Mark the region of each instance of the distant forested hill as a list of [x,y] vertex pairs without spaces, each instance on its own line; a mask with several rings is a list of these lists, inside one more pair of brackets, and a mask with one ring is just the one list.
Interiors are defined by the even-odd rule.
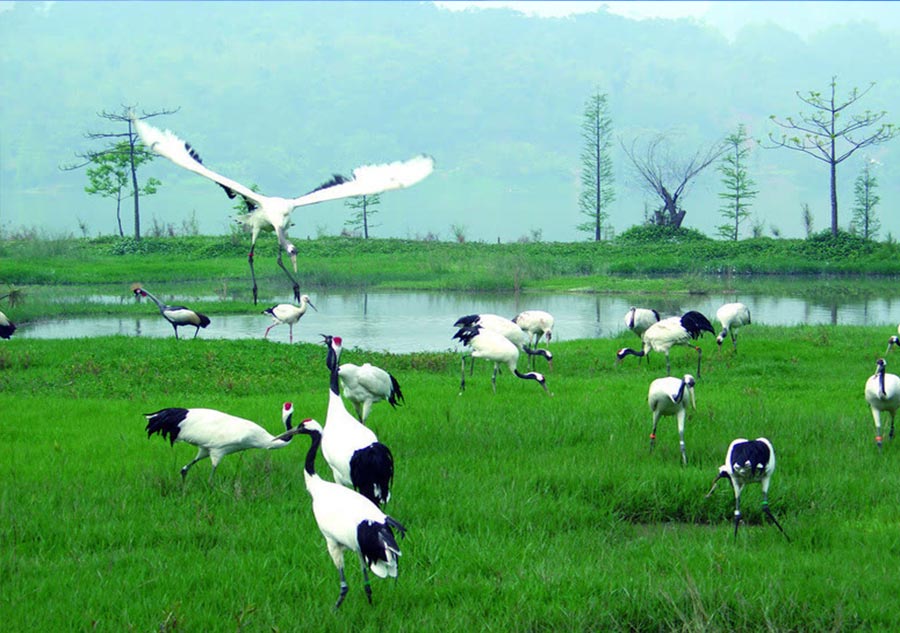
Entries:
[[[85,171],[63,172],[58,167],[97,145],[82,136],[87,131],[115,131],[95,113],[134,104],[146,110],[181,107],[177,114],[154,120],[193,142],[210,167],[273,195],[296,195],[314,187],[336,170],[428,152],[437,158],[438,172],[415,188],[384,195],[373,234],[384,237],[451,236],[451,226],[464,227],[469,239],[510,241],[537,232],[546,240],[579,240],[580,126],[584,101],[598,88],[607,93],[616,136],[628,143],[662,131],[671,134],[674,157],[685,157],[744,123],[755,138],[773,129],[767,117],[804,111],[795,91],[825,90],[835,74],[841,93],[877,82],[860,107],[890,110],[889,120],[900,122],[900,39],[895,31],[882,31],[876,14],[804,39],[775,25],[746,28],[731,41],[716,30],[689,20],[631,20],[601,12],[554,20],[529,17],[507,10],[452,12],[418,2],[67,2],[50,4],[18,3],[0,14],[0,97],[0,229],[37,225],[51,231],[77,232],[80,220],[91,234],[115,231],[114,202],[84,193]],[[761,192],[753,205],[754,220],[787,236],[802,236],[801,204],[811,205],[817,230],[828,227],[827,169],[821,163],[786,151],[755,149],[749,166]],[[165,183],[158,195],[143,200],[144,226],[174,224],[195,216],[202,232],[227,233],[233,205],[211,184],[160,159],[147,170]],[[878,160],[883,233],[900,234],[900,139],[871,151]],[[618,199],[611,210],[611,223],[619,232],[640,221],[651,199],[641,191],[619,148],[613,154]],[[721,178],[710,168],[686,195],[686,225],[714,235]],[[297,212],[294,236],[338,233],[349,213],[340,201]],[[853,182],[863,162],[860,154],[840,166],[841,223],[849,223]]]

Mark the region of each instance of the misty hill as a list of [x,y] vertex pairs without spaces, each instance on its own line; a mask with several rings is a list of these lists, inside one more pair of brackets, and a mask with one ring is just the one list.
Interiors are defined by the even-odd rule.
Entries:
[[[776,130],[767,117],[807,111],[794,93],[825,89],[834,75],[841,95],[876,82],[859,109],[889,110],[888,120],[900,123],[900,39],[871,13],[804,38],[774,24],[748,27],[731,37],[691,20],[631,20],[602,12],[559,19],[527,17],[510,10],[448,11],[428,3],[396,2],[64,3],[18,3],[0,15],[4,44],[0,66],[0,229],[34,225],[76,234],[81,220],[92,234],[115,231],[114,202],[85,194],[86,173],[58,170],[78,153],[101,146],[82,137],[88,131],[117,131],[95,113],[134,104],[145,111],[180,107],[178,114],[153,120],[193,143],[209,167],[271,195],[298,195],[360,164],[401,159],[426,151],[438,161],[436,174],[410,190],[384,194],[373,236],[414,237],[433,233],[449,240],[451,224],[465,227],[469,239],[510,241],[539,230],[545,240],[581,240],[587,236],[577,232],[582,110],[586,99],[598,89],[607,93],[616,136],[627,142],[669,132],[675,157],[685,157],[745,124],[755,138]],[[784,150],[754,149],[750,169],[760,192],[753,206],[755,220],[790,237],[802,236],[801,204],[811,205],[817,230],[828,227],[828,168],[814,159]],[[228,232],[233,204],[212,184],[161,159],[144,172],[164,181],[160,193],[143,200],[143,226],[180,223],[195,216],[203,233]],[[617,195],[610,219],[617,232],[639,222],[654,200],[641,191],[621,149],[613,153]],[[866,154],[879,159],[882,235],[900,233],[897,202],[900,198],[899,139]],[[719,218],[720,176],[710,168],[685,196],[686,225],[713,235]],[[350,211],[340,201],[295,212],[293,237],[339,232]],[[839,167],[842,226],[850,221],[852,184],[864,160],[861,151]]]

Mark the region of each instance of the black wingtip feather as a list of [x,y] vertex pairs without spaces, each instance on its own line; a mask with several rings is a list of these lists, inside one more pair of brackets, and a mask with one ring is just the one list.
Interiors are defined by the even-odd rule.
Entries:
[[702,334],[705,331],[715,335],[716,333],[711,323],[703,314],[696,311],[688,311],[681,318],[682,326],[690,333],[692,338],[699,338]]
[[164,438],[169,439],[171,445],[175,443],[180,431],[180,425],[186,418],[188,414],[188,409],[184,408],[166,408],[153,413],[148,413],[144,414],[148,421],[146,428],[148,438],[155,434],[159,434]]

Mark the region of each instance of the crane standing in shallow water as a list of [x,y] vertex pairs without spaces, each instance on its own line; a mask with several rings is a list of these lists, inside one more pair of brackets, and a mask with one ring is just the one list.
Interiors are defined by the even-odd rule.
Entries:
[[169,306],[144,289],[138,283],[132,286],[133,293],[138,297],[145,297],[151,299],[157,306],[162,316],[172,325],[175,332],[176,339],[179,338],[177,327],[189,325],[195,327],[195,339],[201,327],[206,328],[211,322],[209,318],[205,315],[194,311],[183,306]]
[[307,311],[307,306],[312,308],[318,312],[317,308],[312,304],[308,295],[305,294],[300,296],[300,305],[296,306],[289,304],[278,304],[263,311],[263,314],[267,314],[272,317],[274,323],[267,328],[263,338],[267,338],[269,331],[275,326],[287,323],[289,326],[289,342],[292,343],[292,328]]
[[248,258],[253,286],[253,300],[257,303],[257,286],[254,268],[254,255],[257,238],[261,231],[274,231],[279,244],[278,265],[292,282],[295,301],[300,301],[299,283],[283,264],[282,251],[287,252],[292,262],[294,273],[297,272],[297,249],[287,238],[291,213],[296,208],[326,201],[371,194],[412,186],[427,177],[433,170],[434,160],[429,156],[421,155],[404,162],[362,166],[355,169],[351,178],[338,175],[309,193],[293,198],[265,196],[204,166],[199,155],[190,145],[168,130],[160,130],[132,115],[132,121],[144,145],[152,151],[168,159],[177,165],[215,182],[224,189],[229,198],[241,195],[248,211],[238,219],[251,230],[251,247]]

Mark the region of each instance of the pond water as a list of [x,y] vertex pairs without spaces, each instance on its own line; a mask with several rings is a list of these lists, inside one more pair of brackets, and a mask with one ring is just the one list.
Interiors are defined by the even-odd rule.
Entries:
[[[554,340],[613,337],[625,329],[624,316],[632,305],[657,309],[663,317],[698,309],[715,324],[715,311],[723,303],[741,301],[749,306],[754,323],[774,325],[821,324],[885,325],[887,336],[895,332],[900,318],[900,296],[860,300],[819,299],[714,293],[693,296],[663,297],[563,293],[547,294],[498,294],[434,292],[353,292],[312,294],[312,300],[319,312],[311,310],[294,327],[294,341],[319,343],[321,333],[343,336],[346,347],[398,353],[457,350],[456,341],[451,340],[456,319],[463,315],[475,313],[494,313],[511,318],[523,309],[547,310],[555,316]],[[21,325],[15,336],[32,338],[73,338],[116,335],[147,337],[171,337],[174,332],[152,303],[146,302],[147,316],[130,316],[64,318]],[[210,310],[211,325],[198,333],[200,338],[248,339],[261,338],[272,320],[261,312],[268,304],[260,303],[260,315],[217,315]],[[288,344],[289,329],[286,324],[271,329],[269,340]],[[96,295],[87,300],[114,303],[135,300],[111,295]],[[165,302],[192,304],[183,294],[180,299],[161,297]],[[192,338],[193,328],[181,327],[178,336]]]

